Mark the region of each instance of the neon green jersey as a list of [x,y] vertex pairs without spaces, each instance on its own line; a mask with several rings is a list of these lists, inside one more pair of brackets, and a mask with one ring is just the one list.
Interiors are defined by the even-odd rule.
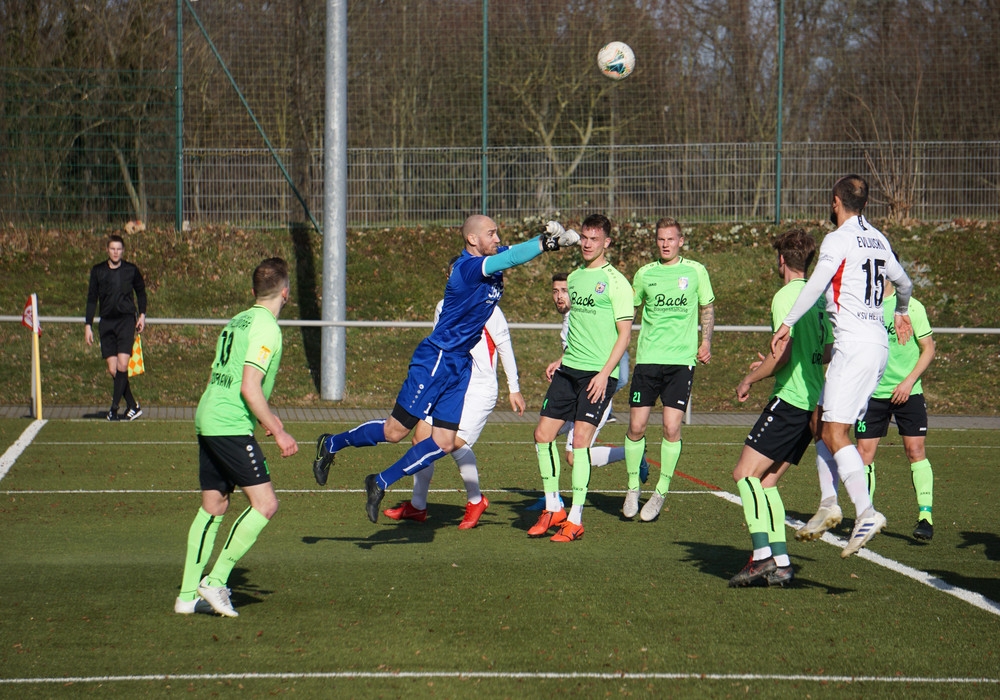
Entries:
[[209,381],[196,409],[195,424],[197,434],[208,436],[231,436],[253,434],[255,427],[255,418],[241,395],[241,388],[244,366],[251,365],[263,373],[262,389],[265,398],[270,398],[282,353],[282,335],[275,316],[263,306],[256,305],[234,317],[220,334]]
[[633,306],[643,305],[641,329],[637,349],[636,364],[695,365],[698,342],[699,307],[714,303],[714,294],[707,270],[702,264],[680,257],[675,264],[666,265],[658,261],[645,265],[636,272],[633,281],[634,295]]
[[[790,359],[775,374],[775,381],[772,397],[776,396],[788,403],[804,410],[811,411],[817,406],[825,378],[823,360],[825,345],[833,342],[833,332],[829,317],[825,309],[825,298],[820,297],[810,312],[806,313],[791,329],[792,346]],[[772,331],[776,331],[787,316],[806,282],[804,278],[792,279],[773,296],[771,307]]]
[[[598,372],[604,367],[618,338],[617,322],[633,319],[632,289],[627,279],[610,262],[600,267],[592,269],[585,268],[577,269],[568,276],[567,283],[570,301],[568,345],[563,357],[563,364],[573,369]],[[618,367],[611,372],[611,377],[618,378]]]
[[[893,294],[883,300],[884,322],[888,333],[889,347],[887,366],[880,382],[874,393],[873,398],[885,399],[890,398],[895,387],[908,376],[915,366],[920,354],[920,347],[917,341],[932,334],[925,308],[920,302],[911,297],[908,312],[913,329],[913,338],[905,345],[899,345],[894,323],[894,318],[897,296]],[[911,390],[911,394],[922,394],[922,381],[918,379]]]

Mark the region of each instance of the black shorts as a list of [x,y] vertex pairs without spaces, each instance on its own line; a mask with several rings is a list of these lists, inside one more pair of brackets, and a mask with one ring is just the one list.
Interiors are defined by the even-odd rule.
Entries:
[[745,444],[761,454],[777,463],[786,462],[797,465],[814,437],[810,428],[810,421],[813,412],[796,407],[774,396],[758,419],[754,427],[745,440]]
[[99,325],[99,333],[102,357],[106,358],[123,354],[131,355],[135,336],[136,322],[135,318],[130,316],[121,316],[123,317],[101,318]]
[[564,421],[580,421],[598,426],[617,388],[617,379],[609,378],[603,400],[593,404],[587,395],[587,387],[591,380],[598,373],[572,369],[561,365],[554,374],[546,395],[540,412],[542,416]]
[[199,436],[199,474],[201,490],[214,490],[226,494],[232,493],[236,486],[245,487],[271,482],[267,462],[259,445],[252,435],[242,436]]
[[855,438],[860,439],[880,438],[887,435],[890,418],[894,417],[900,435],[908,437],[925,437],[927,432],[928,422],[926,402],[923,394],[912,394],[903,405],[893,404],[890,399],[870,399],[864,417],[855,424]]
[[630,407],[653,407],[658,397],[665,408],[675,408],[685,412],[690,397],[695,366],[650,364],[637,364],[634,369],[630,391]]

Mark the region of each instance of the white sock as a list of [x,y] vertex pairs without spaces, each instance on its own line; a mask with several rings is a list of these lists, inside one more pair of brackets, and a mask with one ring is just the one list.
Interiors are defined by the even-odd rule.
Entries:
[[624,447],[595,446],[590,448],[591,462],[591,467],[600,467],[621,461],[625,459],[625,452]]
[[772,557],[772,551],[770,546],[766,546],[758,549],[754,549],[752,557],[754,561],[759,561]]
[[463,445],[462,447],[452,452],[452,456],[459,469],[460,475],[464,483],[468,497],[468,501],[475,504],[481,502],[482,496],[480,487],[476,456],[469,445]]
[[821,506],[828,507],[837,504],[838,470],[837,464],[825,443],[821,440],[816,442],[817,458],[817,467],[821,496]]
[[790,566],[790,558],[788,554],[781,555],[774,555],[776,566],[783,567]]
[[572,523],[578,525],[582,525],[582,519],[583,505],[572,505],[567,519]]
[[865,472],[865,466],[859,453],[852,443],[837,452],[834,457],[846,490],[855,507],[856,514],[860,516],[872,506],[868,490],[867,480]]
[[546,501],[546,505],[545,510],[552,512],[557,512],[564,509],[560,501],[559,492],[545,493]]
[[425,510],[427,507],[427,503],[429,488],[434,471],[434,463],[414,474],[414,481],[413,492],[411,498],[411,505],[418,510]]

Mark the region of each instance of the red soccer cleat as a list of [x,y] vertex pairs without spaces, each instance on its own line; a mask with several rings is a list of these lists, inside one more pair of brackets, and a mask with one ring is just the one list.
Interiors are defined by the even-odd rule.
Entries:
[[414,508],[410,501],[405,501],[395,508],[390,508],[383,511],[386,516],[395,520],[401,520],[405,519],[420,522],[425,522],[427,515],[427,510]]
[[463,519],[458,527],[461,530],[471,529],[476,527],[482,514],[485,512],[489,505],[488,499],[483,495],[479,503],[474,504],[470,502],[467,503],[465,514]]
[[551,529],[558,526],[566,521],[567,515],[565,508],[555,512],[544,510],[535,525],[530,528],[527,532],[528,536],[533,537],[537,537],[544,536]]
[[584,526],[572,523],[567,520],[561,524],[559,532],[549,539],[553,542],[570,542],[582,538],[584,531]]

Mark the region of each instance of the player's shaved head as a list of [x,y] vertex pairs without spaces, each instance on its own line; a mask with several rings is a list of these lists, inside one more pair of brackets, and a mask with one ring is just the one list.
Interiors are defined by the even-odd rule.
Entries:
[[464,241],[468,241],[470,235],[478,235],[481,231],[498,228],[496,224],[490,217],[479,214],[468,216],[460,230]]
[[861,214],[868,201],[868,184],[860,175],[852,174],[840,178],[833,187],[833,195],[840,198],[845,210],[852,214]]

